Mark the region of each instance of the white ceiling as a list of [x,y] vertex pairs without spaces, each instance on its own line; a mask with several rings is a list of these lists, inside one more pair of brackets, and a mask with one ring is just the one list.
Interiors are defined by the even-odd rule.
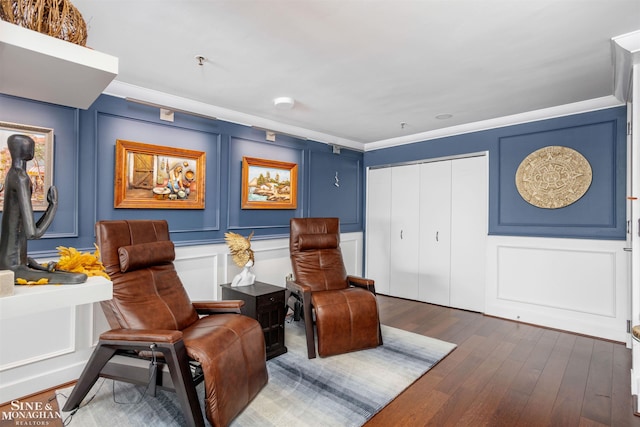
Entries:
[[[119,58],[119,73],[114,84],[131,89],[141,87],[216,107],[218,118],[258,125],[266,123],[301,135],[307,131],[318,140],[359,147],[440,129],[605,97],[613,98],[613,72],[611,38],[640,29],[640,0],[219,0],[205,1],[183,0],[72,0],[88,24],[87,46]],[[284,111],[274,108],[272,100],[285,95],[297,100],[294,109]],[[454,115],[449,120],[438,120],[434,116],[445,113]],[[196,54],[207,58],[201,67],[196,63]]]

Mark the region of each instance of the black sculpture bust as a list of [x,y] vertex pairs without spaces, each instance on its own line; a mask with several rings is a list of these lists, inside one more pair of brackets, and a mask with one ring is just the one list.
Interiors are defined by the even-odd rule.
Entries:
[[12,162],[4,183],[4,201],[2,217],[2,227],[0,233],[0,269],[14,271],[16,279],[20,278],[30,281],[37,281],[44,278],[48,279],[50,284],[73,284],[84,283],[87,279],[86,274],[61,271],[54,271],[41,265],[27,256],[27,240],[40,238],[51,224],[57,209],[58,198],[56,186],[49,187],[47,197],[48,207],[40,219],[35,223],[31,201],[32,185],[26,169],[26,163],[34,157],[35,143],[29,136],[14,134],[8,138],[7,143]]

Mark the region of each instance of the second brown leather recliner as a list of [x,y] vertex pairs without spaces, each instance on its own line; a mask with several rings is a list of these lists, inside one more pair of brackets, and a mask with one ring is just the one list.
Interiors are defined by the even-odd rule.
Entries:
[[287,300],[301,304],[307,340],[308,358],[316,357],[315,344],[314,319],[318,337],[318,355],[329,356],[378,346],[382,343],[374,281],[348,275],[345,268],[340,247],[340,227],[338,218],[293,218],[290,222],[290,256],[295,279],[287,281]]

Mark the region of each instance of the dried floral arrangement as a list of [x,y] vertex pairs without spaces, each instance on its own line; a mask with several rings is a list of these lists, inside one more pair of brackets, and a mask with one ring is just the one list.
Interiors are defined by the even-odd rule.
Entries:
[[[100,253],[98,247],[94,245],[97,249],[92,253],[83,253],[74,248],[60,246],[56,248],[60,256],[59,262],[51,262],[45,265],[50,271],[63,271],[75,273],[84,273],[89,277],[96,276],[100,276],[110,280],[110,278],[106,272],[104,266],[100,260]],[[30,281],[20,278],[16,278],[15,283],[21,285],[44,285],[49,284],[49,280],[45,278],[35,281]]]
[[82,46],[86,46],[87,34],[86,23],[81,14],[68,0],[0,0],[0,19],[50,36],[74,43]]

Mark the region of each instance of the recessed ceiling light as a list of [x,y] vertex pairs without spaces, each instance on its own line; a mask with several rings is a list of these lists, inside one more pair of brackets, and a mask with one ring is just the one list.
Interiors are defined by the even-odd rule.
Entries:
[[282,110],[288,110],[293,108],[295,104],[295,100],[293,98],[289,97],[278,97],[273,100],[273,103],[276,108]]
[[453,115],[448,113],[443,113],[435,116],[436,119],[443,120],[449,119],[453,117]]

